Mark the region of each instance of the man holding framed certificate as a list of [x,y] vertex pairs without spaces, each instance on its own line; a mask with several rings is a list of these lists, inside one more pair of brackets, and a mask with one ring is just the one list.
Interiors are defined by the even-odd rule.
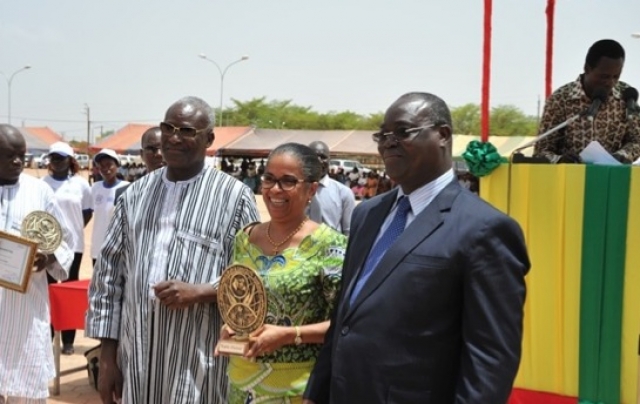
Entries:
[[[48,381],[55,376],[51,345],[48,290],[46,272],[57,279],[66,279],[74,254],[68,247],[72,239],[69,232],[62,230],[62,243],[53,253],[37,247],[39,243],[20,236],[25,224],[30,226],[37,222],[46,227],[53,223],[43,212],[50,213],[56,220],[64,220],[57,205],[52,191],[44,182],[22,173],[26,151],[26,144],[23,136],[14,126],[0,123],[0,331],[0,404],[13,401],[45,404],[48,396]],[[35,222],[30,219],[25,220],[28,215],[39,211],[40,219],[36,213]],[[33,228],[25,234],[33,235]],[[68,228],[63,221],[62,229]]]

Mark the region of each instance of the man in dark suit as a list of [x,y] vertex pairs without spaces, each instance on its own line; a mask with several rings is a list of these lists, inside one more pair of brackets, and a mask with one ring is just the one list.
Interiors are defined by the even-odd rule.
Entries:
[[389,176],[399,187],[362,203],[353,212],[351,233],[343,269],[343,287],[323,348],[307,386],[304,403],[326,404],[379,403],[424,404],[447,404],[456,403],[499,404],[507,402],[520,361],[525,278],[530,265],[521,229],[515,221],[459,186],[452,168],[452,127],[449,109],[442,99],[428,93],[408,93],[399,98],[386,112],[381,131],[373,135]]

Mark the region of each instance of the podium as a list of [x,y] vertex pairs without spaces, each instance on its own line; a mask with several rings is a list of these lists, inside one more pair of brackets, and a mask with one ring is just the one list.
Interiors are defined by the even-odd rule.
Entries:
[[632,404],[638,402],[638,371],[640,320],[640,167],[618,166],[521,164],[504,164],[480,181],[481,197],[518,221],[524,231],[532,266],[527,278],[522,359],[510,404],[554,404],[575,403]]

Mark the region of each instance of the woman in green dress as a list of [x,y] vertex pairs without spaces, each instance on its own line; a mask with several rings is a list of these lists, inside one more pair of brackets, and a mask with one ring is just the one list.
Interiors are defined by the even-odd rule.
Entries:
[[[306,215],[307,206],[317,189],[322,173],[321,163],[312,148],[296,143],[286,143],[271,151],[262,180],[262,194],[271,218],[269,222],[251,224],[236,235],[234,251],[234,263],[252,268],[259,274],[267,290],[268,305],[267,316],[263,327],[251,334],[250,342],[244,356],[231,356],[228,368],[230,385],[229,400],[230,404],[267,403],[301,403],[304,390],[329,325],[330,314],[337,300],[340,287],[342,265],[346,246],[346,237],[325,225],[310,221]],[[232,334],[228,327],[223,327],[221,340],[231,338]]]

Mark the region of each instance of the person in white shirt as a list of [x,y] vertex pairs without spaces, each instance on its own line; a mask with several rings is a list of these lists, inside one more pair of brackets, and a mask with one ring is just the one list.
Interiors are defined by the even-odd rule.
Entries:
[[248,224],[259,219],[253,193],[243,184],[204,163],[207,148],[214,142],[215,118],[211,107],[198,97],[185,97],[170,106],[161,125],[161,150],[167,165],[150,173],[134,183],[119,199],[95,269],[89,292],[89,307],[86,319],[85,336],[101,340],[99,387],[102,403],[111,404],[118,399],[127,404],[203,403],[212,404],[227,403],[226,359],[212,356],[222,324],[217,304],[216,280],[232,261],[234,236]]
[[110,149],[102,149],[94,158],[94,163],[98,168],[103,180],[93,184],[91,191],[93,201],[94,219],[93,230],[91,242],[91,252],[92,260],[94,265],[104,241],[110,219],[113,212],[113,207],[117,189],[130,183],[117,178],[119,163],[118,156],[114,150]]
[[328,145],[321,141],[315,141],[309,144],[309,145],[316,153],[322,164],[323,174],[315,195],[310,202],[308,215],[310,219],[318,223],[324,223],[335,230],[347,236],[349,235],[351,218],[352,212],[355,206],[355,198],[353,192],[345,185],[333,179],[328,175],[330,152]]
[[358,167],[354,167],[347,175],[347,176],[349,183],[349,187],[352,187],[357,186],[359,178],[361,177],[357,168]]
[[49,330],[50,318],[47,273],[58,279],[66,279],[73,257],[73,251],[67,247],[72,243],[71,235],[67,230],[70,226],[66,224],[51,189],[40,180],[23,173],[26,150],[26,143],[23,136],[17,128],[7,124],[0,124],[0,231],[15,235],[20,235],[21,223],[30,212],[43,210],[58,218],[62,229],[62,243],[53,254],[45,255],[38,252],[25,294],[0,286],[0,404],[22,403],[35,404],[46,404],[49,393],[48,383],[55,375],[54,362]]
[[[90,186],[87,180],[77,173],[81,172],[79,165],[74,156],[74,152],[71,146],[63,142],[57,142],[51,145],[48,156],[49,160],[48,168],[49,174],[42,179],[54,192],[56,200],[69,227],[68,230],[73,238],[73,244],[69,246],[74,252],[74,258],[66,281],[74,281],[79,279],[79,271],[84,249],[84,228],[91,219],[93,214],[93,203]],[[62,332],[63,354],[70,355],[74,353],[73,345],[75,337],[75,330],[66,330]],[[47,274],[49,283],[57,282],[51,275]]]

